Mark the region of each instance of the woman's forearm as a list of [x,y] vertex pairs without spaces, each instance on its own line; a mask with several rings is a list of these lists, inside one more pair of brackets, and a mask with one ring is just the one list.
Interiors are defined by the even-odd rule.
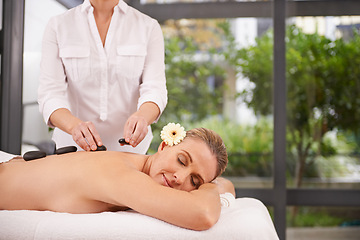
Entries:
[[[221,205],[219,193],[216,185],[211,183],[204,184],[197,190],[189,192],[175,189],[168,187],[162,186],[152,180],[148,175],[138,172],[127,172],[117,171],[115,176],[108,172],[102,179],[109,179],[101,183],[102,193],[105,189],[107,197],[99,200],[116,205],[124,205],[140,213],[157,218],[172,224],[185,228],[196,230],[205,230],[213,226],[218,220],[221,210]],[[127,184],[117,184],[117,183],[126,181]]]
[[[142,213],[162,220],[181,227],[196,230],[205,230],[210,228],[218,221],[221,210],[221,204],[218,192],[213,184],[205,184],[197,190],[190,192],[183,191],[160,186],[160,192],[158,196],[152,192],[153,199],[148,206],[140,207]],[[154,200],[160,196],[162,196],[160,199]]]
[[139,115],[144,117],[149,125],[153,123],[158,117],[160,114],[160,110],[158,106],[153,102],[144,102],[146,103],[142,104],[136,114],[140,114]]
[[69,110],[64,108],[60,108],[60,109],[55,110],[51,115],[49,119],[51,124],[52,125],[58,128],[71,135],[72,129],[77,125],[82,122],[81,120],[72,115],[70,111]]

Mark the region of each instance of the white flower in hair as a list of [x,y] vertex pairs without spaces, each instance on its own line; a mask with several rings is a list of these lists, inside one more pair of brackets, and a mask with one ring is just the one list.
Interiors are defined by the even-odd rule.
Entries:
[[165,126],[164,126],[162,130],[160,135],[162,140],[169,146],[177,145],[179,143],[185,138],[186,134],[186,132],[182,126],[178,123],[177,124],[173,123],[169,123]]

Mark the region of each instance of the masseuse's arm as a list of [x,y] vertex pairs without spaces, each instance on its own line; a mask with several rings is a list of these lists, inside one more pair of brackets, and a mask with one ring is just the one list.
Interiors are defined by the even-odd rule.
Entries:
[[61,108],[56,110],[51,114],[49,119],[52,125],[57,127],[67,133],[72,135],[73,139],[80,147],[86,151],[95,150],[97,149],[97,145],[101,147],[102,143],[101,138],[92,122],[85,122],[74,116],[71,113],[67,108]]
[[146,102],[140,106],[139,110],[130,116],[125,124],[124,129],[124,137],[126,142],[130,143],[131,146],[136,147],[145,137],[148,131],[148,126],[154,122],[158,118],[160,114],[160,110],[158,106],[153,102]]
[[164,48],[164,41],[162,31],[159,23],[153,20],[152,28],[147,45],[145,61],[139,89],[140,96],[138,100],[138,111],[133,114],[128,120],[124,127],[124,135],[125,141],[130,143],[133,147],[137,146],[144,138],[147,133],[149,125],[157,121],[161,114],[164,110],[167,103],[167,95],[165,71]]
[[117,205],[124,205],[140,213],[157,218],[178,226],[195,230],[204,230],[209,228],[215,224],[220,216],[221,206],[219,194],[216,184],[208,183],[201,185],[199,189],[190,192],[178,190],[168,187],[162,186],[155,182],[147,175],[141,172],[135,171],[123,171],[116,169],[104,171],[104,176],[97,178],[101,180],[94,183],[93,188],[97,188],[95,199],[101,201]]
[[[101,140],[92,124],[87,122],[84,122],[73,116],[69,110],[69,103],[66,96],[67,88],[66,74],[63,62],[60,57],[61,53],[61,49],[59,48],[58,35],[57,31],[59,23],[56,18],[51,18],[45,29],[42,44],[42,55],[40,67],[40,72],[38,94],[39,109],[43,116],[46,123],[51,127],[57,127],[73,136],[73,138],[78,145],[85,150],[96,150],[95,140],[99,146],[102,145]],[[87,138],[88,144],[82,135],[82,134]],[[88,135],[92,132],[92,136]]]

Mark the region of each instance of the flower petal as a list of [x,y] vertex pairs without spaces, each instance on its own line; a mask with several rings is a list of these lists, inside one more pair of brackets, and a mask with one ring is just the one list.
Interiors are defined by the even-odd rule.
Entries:
[[160,134],[161,138],[168,146],[172,146],[177,144],[181,142],[185,137],[186,136],[186,132],[184,128],[178,123],[177,124],[173,123],[169,123],[165,126],[164,126]]

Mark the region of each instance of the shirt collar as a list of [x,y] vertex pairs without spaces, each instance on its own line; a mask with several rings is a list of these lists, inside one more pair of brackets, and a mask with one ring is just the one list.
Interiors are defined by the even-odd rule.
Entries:
[[81,6],[81,12],[83,12],[88,11],[91,7],[90,1],[88,0],[84,0],[83,4]]
[[[117,8],[123,12],[124,13],[126,13],[128,8],[130,7],[122,0],[119,0],[119,2],[115,7],[114,9],[118,9]],[[92,8],[90,1],[91,0],[84,0],[83,4],[81,6],[81,12],[85,12],[84,11],[88,12],[90,8]]]
[[122,9],[123,13],[126,13],[129,7],[127,3],[126,4],[123,0],[119,0],[119,2],[117,6],[115,7],[118,7],[121,11]]

